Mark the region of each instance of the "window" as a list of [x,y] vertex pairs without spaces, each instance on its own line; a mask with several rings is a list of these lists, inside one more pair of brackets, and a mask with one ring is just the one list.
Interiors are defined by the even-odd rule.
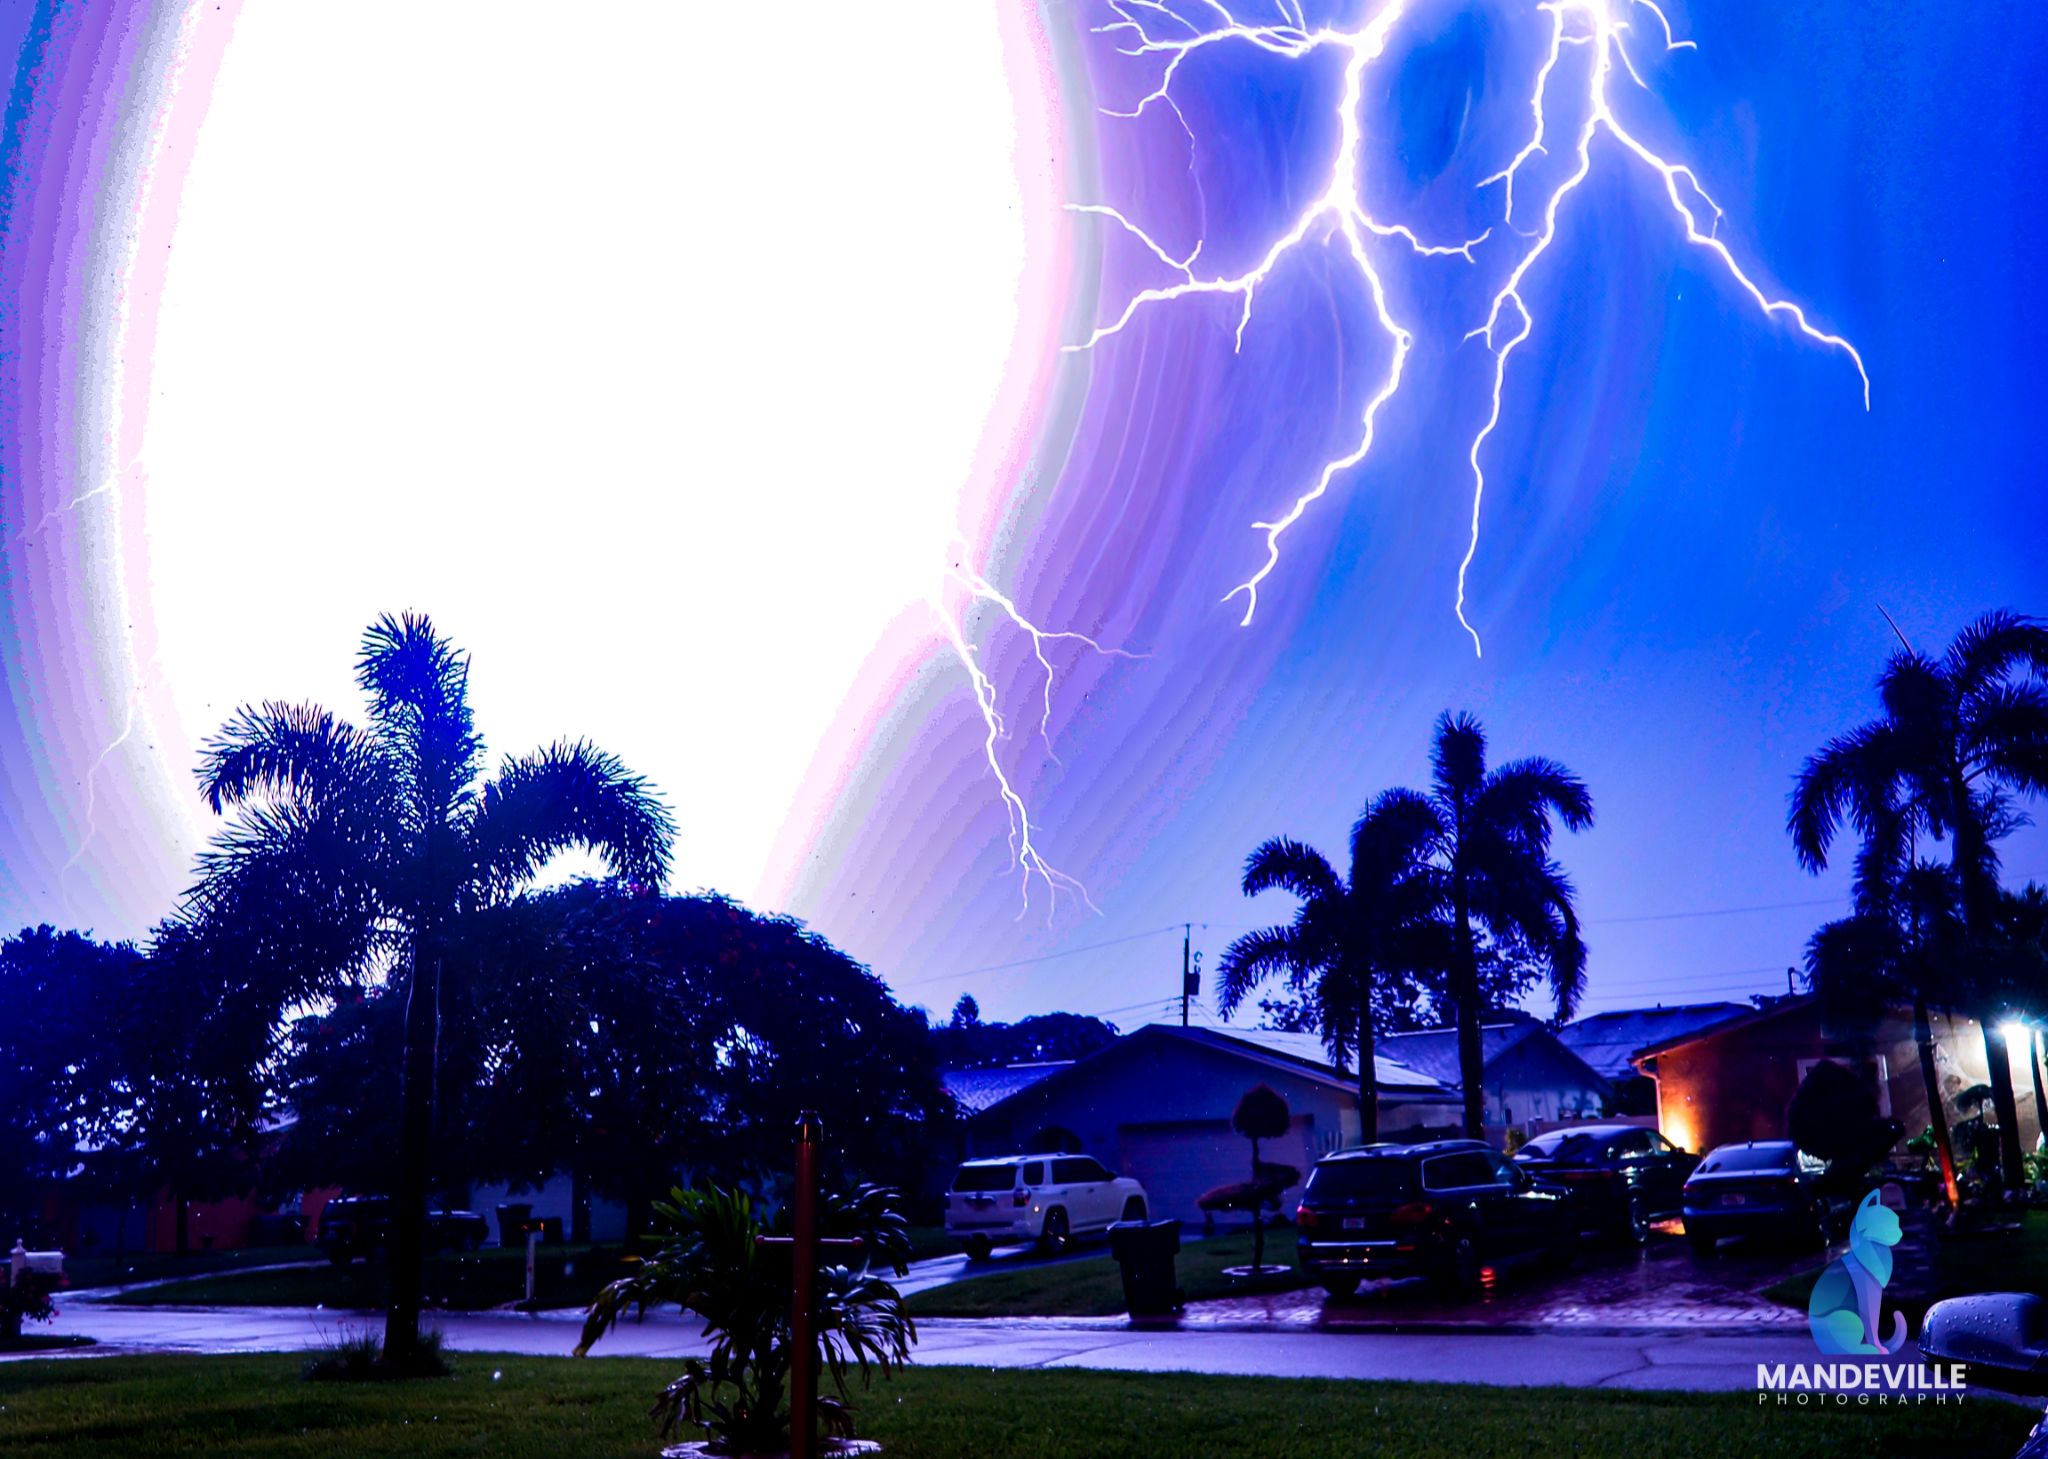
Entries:
[[1645,1155],[1651,1150],[1649,1132],[1637,1128],[1617,1136],[1607,1148],[1611,1157],[1624,1160]]
[[1495,1183],[1510,1185],[1518,1185],[1521,1179],[1521,1172],[1509,1159],[1498,1152],[1488,1150],[1486,1157]]
[[1722,1147],[1709,1155],[1700,1167],[1700,1173],[1777,1171],[1793,1169],[1795,1162],[1795,1148],[1788,1142],[1772,1142],[1756,1145]]
[[1434,1157],[1423,1162],[1422,1179],[1424,1188],[1437,1191],[1490,1185],[1498,1183],[1488,1158],[1489,1152],[1476,1151]]
[[1005,1164],[1001,1165],[963,1165],[959,1170],[952,1188],[957,1192],[975,1194],[1010,1192],[1016,1185],[1017,1166]]
[[1311,1173],[1304,1194],[1304,1200],[1312,1202],[1374,1201],[1397,1202],[1412,1199],[1415,1193],[1415,1165],[1406,1159],[1365,1158],[1328,1160],[1318,1164]]
[[1073,1184],[1085,1184],[1101,1180],[1103,1176],[1102,1168],[1092,1159],[1070,1157],[1053,1160],[1052,1165],[1052,1180],[1054,1184],[1064,1185]]
[[1649,1132],[1649,1144],[1651,1153],[1660,1156],[1667,1157],[1678,1153],[1677,1148],[1667,1139],[1657,1132]]
[[1029,1161],[1023,1167],[1023,1184],[1028,1187],[1035,1187],[1045,1183],[1045,1170],[1044,1163],[1040,1161]]

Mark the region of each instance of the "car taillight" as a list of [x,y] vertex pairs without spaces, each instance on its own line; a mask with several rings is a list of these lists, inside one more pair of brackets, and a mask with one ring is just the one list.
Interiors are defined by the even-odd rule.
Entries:
[[1408,1202],[1391,1212],[1390,1220],[1397,1224],[1408,1224],[1424,1222],[1436,1215],[1436,1208],[1428,1201]]
[[1295,1214],[1297,1228],[1301,1230],[1308,1230],[1316,1228],[1320,1223],[1319,1214],[1304,1205],[1298,1207]]
[[1012,1202],[1014,1207],[1022,1208],[1028,1205],[1030,1201],[1029,1191],[1019,1190],[1013,1193]]

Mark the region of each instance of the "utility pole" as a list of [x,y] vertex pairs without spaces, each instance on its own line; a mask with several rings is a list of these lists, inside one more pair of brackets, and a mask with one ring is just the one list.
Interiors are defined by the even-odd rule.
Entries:
[[1191,923],[1184,923],[1183,962],[1183,973],[1181,1003],[1181,1025],[1184,1029],[1190,1025],[1190,1002],[1193,990],[1194,975],[1191,964]]

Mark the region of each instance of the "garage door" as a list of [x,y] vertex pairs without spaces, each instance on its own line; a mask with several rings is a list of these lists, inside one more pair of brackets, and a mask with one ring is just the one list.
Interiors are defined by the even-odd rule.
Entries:
[[[1196,1203],[1202,1193],[1218,1185],[1248,1179],[1251,1169],[1251,1144],[1234,1132],[1226,1121],[1217,1120],[1119,1126],[1118,1140],[1123,1174],[1138,1180],[1146,1189],[1154,1217],[1174,1217],[1199,1222],[1201,1215]],[[1293,1165],[1305,1174],[1314,1161],[1310,1153],[1310,1116],[1297,1116],[1290,1136],[1260,1143],[1261,1160]],[[1283,1209],[1300,1194],[1298,1188],[1283,1196]]]

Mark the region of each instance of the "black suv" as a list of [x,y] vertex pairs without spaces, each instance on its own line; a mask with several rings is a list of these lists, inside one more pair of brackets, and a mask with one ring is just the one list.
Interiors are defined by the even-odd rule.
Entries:
[[1674,1145],[1655,1130],[1632,1125],[1592,1124],[1549,1131],[1528,1141],[1515,1153],[1514,1161],[1535,1176],[1570,1191],[1583,1229],[1593,1229],[1638,1246],[1647,1240],[1651,1221],[1681,1214],[1684,1186],[1699,1158]]
[[1578,1230],[1569,1198],[1562,1190],[1540,1181],[1481,1141],[1446,1140],[1414,1145],[1372,1145],[1323,1157],[1311,1173],[1296,1215],[1299,1267],[1335,1297],[1349,1297],[1365,1278],[1424,1276],[1461,1295],[1479,1292],[1494,1267],[1523,1259],[1569,1260]]
[[[317,1243],[334,1265],[345,1265],[358,1255],[368,1258],[384,1250],[388,1240],[393,1202],[384,1196],[341,1196],[329,1201],[319,1212]],[[426,1214],[425,1249],[430,1252],[446,1249],[473,1250],[483,1245],[490,1227],[482,1216],[473,1212],[430,1209]]]

